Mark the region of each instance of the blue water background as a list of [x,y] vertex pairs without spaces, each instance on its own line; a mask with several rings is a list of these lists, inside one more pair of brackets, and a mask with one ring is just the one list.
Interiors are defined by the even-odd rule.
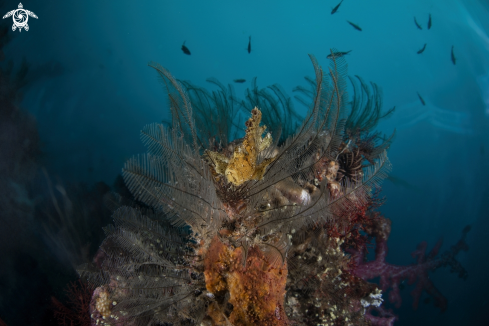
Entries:
[[[6,57],[15,58],[17,65],[24,56],[31,66],[30,83],[24,91],[22,106],[36,116],[49,172],[67,181],[92,183],[101,180],[111,185],[127,159],[144,151],[138,132],[146,124],[169,118],[167,99],[155,72],[146,65],[151,61],[159,62],[177,78],[207,87],[206,78],[213,77],[230,84],[233,79],[245,78],[247,83],[233,85],[240,97],[255,75],[261,88],[278,82],[292,96],[292,89],[298,85],[305,85],[304,76],[313,76],[313,68],[307,54],[314,54],[325,68],[328,64],[326,57],[330,48],[351,52],[347,57],[348,73],[376,83],[383,89],[385,109],[396,106],[395,114],[381,124],[380,129],[389,134],[396,129],[396,138],[388,154],[394,168],[392,174],[409,184],[384,183],[383,193],[388,200],[382,210],[393,222],[388,262],[407,265],[413,261],[410,254],[419,242],[425,240],[432,246],[441,235],[445,240],[444,249],[456,242],[463,227],[472,223],[473,229],[468,237],[470,251],[459,256],[469,273],[469,280],[463,281],[447,271],[437,271],[431,279],[448,300],[448,311],[441,315],[431,304],[421,304],[416,312],[412,312],[409,286],[403,292],[403,304],[398,325],[470,325],[484,325],[489,307],[487,274],[489,266],[489,189],[489,3],[482,0],[434,0],[428,1],[344,0],[336,15],[329,14],[338,1],[165,1],[24,1],[24,8],[36,13],[40,19],[29,18],[30,31],[10,32],[13,39],[5,49]],[[19,4],[14,1],[5,1],[2,8],[13,9]],[[183,41],[193,54],[187,56],[180,49]],[[363,31],[356,31],[346,20],[359,24]],[[451,63],[450,52],[453,45],[457,65]],[[433,26],[427,31],[428,13],[432,14]],[[297,102],[295,107],[303,116],[307,110]],[[417,30],[413,20],[414,15],[424,30]],[[247,53],[248,39],[251,34],[252,53]],[[417,92],[423,96],[427,106],[421,104]],[[416,53],[426,43],[426,50],[421,54]]]

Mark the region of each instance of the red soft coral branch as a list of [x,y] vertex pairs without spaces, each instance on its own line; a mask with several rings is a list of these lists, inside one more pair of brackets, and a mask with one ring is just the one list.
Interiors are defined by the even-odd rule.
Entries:
[[[440,249],[443,241],[440,239],[429,253],[426,255],[427,243],[422,241],[412,255],[417,261],[415,264],[404,266],[390,264],[385,261],[388,250],[387,241],[389,237],[391,228],[391,220],[379,216],[375,219],[371,228],[366,230],[369,236],[376,239],[375,258],[373,261],[365,261],[366,246],[365,245],[357,250],[348,250],[352,255],[353,263],[351,273],[360,278],[367,280],[380,277],[380,286],[384,293],[390,290],[388,297],[390,302],[399,308],[402,302],[399,285],[406,279],[410,285],[416,283],[415,289],[410,293],[413,297],[413,308],[416,309],[423,291],[425,291],[434,298],[436,304],[443,312],[447,306],[447,300],[437,289],[429,277],[429,272],[434,270],[439,267],[448,265],[463,278],[466,278],[467,273],[455,258],[460,250],[468,251],[468,247],[465,241],[465,236],[471,227],[466,227],[463,231],[462,237],[457,244],[453,246],[446,252],[439,256],[438,255]],[[388,323],[386,324],[378,318],[373,316],[368,316],[374,325],[391,325]]]
[[67,307],[54,297],[50,297],[54,307],[54,314],[60,325],[65,326],[91,326],[91,321],[89,307],[93,290],[91,286],[79,280],[78,281],[71,283],[65,291],[68,297],[69,305],[71,309]]
[[[370,320],[371,325],[378,326],[393,326],[395,321],[399,318],[395,315],[389,310],[384,309],[382,306],[376,307],[370,306],[367,310],[365,316],[365,317],[369,322]],[[373,316],[371,312],[373,311],[374,309],[378,314],[378,316]]]

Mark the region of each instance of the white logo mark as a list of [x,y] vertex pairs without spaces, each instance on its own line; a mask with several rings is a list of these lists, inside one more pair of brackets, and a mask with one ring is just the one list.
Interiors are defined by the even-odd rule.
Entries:
[[22,29],[23,27],[27,32],[29,29],[29,27],[27,23],[28,19],[29,15],[30,16],[37,19],[38,17],[33,12],[23,9],[23,7],[22,3],[19,3],[18,8],[9,12],[3,16],[3,19],[7,18],[11,16],[13,17],[13,21],[12,30],[14,31],[18,28],[20,33]]

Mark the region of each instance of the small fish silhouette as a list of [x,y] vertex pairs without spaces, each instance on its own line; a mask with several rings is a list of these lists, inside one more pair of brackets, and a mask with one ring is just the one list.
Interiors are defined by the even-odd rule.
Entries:
[[424,48],[422,48],[416,52],[419,54],[423,53],[426,48],[427,44],[425,43],[423,47]]
[[417,93],[417,94],[423,106],[427,105],[426,104],[424,100],[418,92]]
[[336,58],[341,57],[350,53],[352,50],[345,52],[334,52],[331,54],[327,55],[327,58],[330,59],[334,56]]
[[454,54],[454,46],[452,46],[451,51],[451,60],[454,66],[455,64],[456,66],[456,58]]
[[243,83],[247,81],[244,79],[235,79],[234,82],[237,83]]
[[191,55],[191,53],[189,49],[185,46],[185,42],[186,42],[185,40],[181,48],[181,49],[185,54],[190,55]]
[[339,8],[343,1],[344,0],[340,0],[342,1],[332,9],[331,14],[331,15],[337,12]]
[[429,14],[429,18],[427,28],[430,29],[432,25],[432,21],[431,14]]
[[357,25],[349,21],[346,21],[357,30],[360,31],[362,31],[362,29]]
[[414,21],[416,25],[418,28],[418,29],[422,30],[422,29],[421,25],[417,22],[416,17],[414,17]]
[[250,52],[251,54],[251,36],[249,36],[249,42],[247,50],[249,54]]

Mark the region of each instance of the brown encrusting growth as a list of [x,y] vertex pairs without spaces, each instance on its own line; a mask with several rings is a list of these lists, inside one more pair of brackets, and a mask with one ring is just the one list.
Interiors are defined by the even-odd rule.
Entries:
[[246,264],[243,263],[244,256],[242,247],[238,248],[226,246],[216,236],[212,241],[204,260],[205,271],[204,272],[207,290],[215,296],[216,303],[209,306],[208,315],[214,325],[227,325],[223,322],[228,320],[232,325],[247,326],[257,325],[270,326],[289,325],[284,308],[285,287],[287,276],[287,264],[271,264],[259,249],[255,248],[250,249],[246,258]]

